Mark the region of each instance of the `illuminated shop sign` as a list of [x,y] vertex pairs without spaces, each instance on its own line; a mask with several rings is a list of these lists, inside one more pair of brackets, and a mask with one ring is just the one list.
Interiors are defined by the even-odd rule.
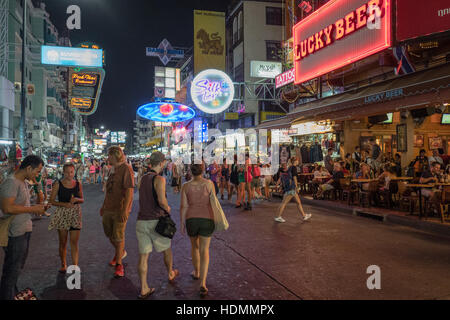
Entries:
[[282,63],[280,62],[257,61],[251,61],[251,77],[265,78],[269,78],[273,79],[274,78],[282,72]]
[[215,114],[225,111],[231,104],[234,98],[234,86],[232,81],[229,76],[220,70],[210,69],[203,71],[196,76],[192,82],[191,91],[191,96],[197,108],[206,113]]
[[89,109],[92,107],[93,103],[93,99],[81,98],[72,98],[70,101],[70,103],[71,107],[76,108],[85,109]]
[[94,139],[94,145],[99,146],[106,146],[107,144],[107,140],[105,139]]
[[298,131],[295,133],[291,133],[289,134],[296,135],[302,135],[315,134],[331,132],[333,131],[333,129],[332,125],[324,124],[319,124],[315,122],[307,122],[299,124],[291,126],[293,127],[291,128]]
[[161,122],[181,122],[189,120],[195,117],[195,112],[192,108],[178,103],[156,102],[141,106],[137,111],[137,115],[145,119]]
[[309,16],[294,26],[294,53],[295,83],[299,84],[328,73],[381,51],[391,46],[391,0],[331,0]]
[[294,69],[290,69],[290,70],[283,73],[277,76],[276,77],[276,87],[277,89],[286,85],[294,82],[295,78],[295,71]]
[[118,143],[122,144],[125,143],[126,143],[126,132],[118,132]]
[[73,73],[72,76],[72,84],[75,86],[96,86],[98,79],[98,75],[94,74],[84,73]]
[[102,61],[103,57],[103,50],[97,49],[76,48],[70,47],[42,46],[41,51],[41,63],[49,65],[66,66],[95,67],[102,67],[103,65]]
[[118,132],[111,132],[110,137],[111,144],[117,144],[118,142]]

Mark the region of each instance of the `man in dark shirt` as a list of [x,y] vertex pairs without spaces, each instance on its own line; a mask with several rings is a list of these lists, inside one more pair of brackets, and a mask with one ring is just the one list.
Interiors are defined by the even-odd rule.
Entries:
[[378,171],[379,170],[381,165],[381,161],[382,155],[380,146],[377,144],[374,138],[372,138],[369,140],[371,147],[371,165],[374,171]]
[[[440,170],[442,165],[438,162],[433,162],[430,166],[430,168],[424,171],[421,176],[420,181],[421,184],[431,184],[439,182],[440,177],[441,175]],[[423,188],[421,191],[423,196],[427,198],[432,198],[435,194],[435,190],[428,188]]]
[[328,149],[328,153],[324,160],[325,164],[325,169],[326,167],[327,171],[331,173],[333,170],[333,161],[331,157],[333,150],[334,149],[330,148]]
[[329,191],[335,189],[339,189],[340,187],[340,179],[344,178],[344,173],[343,173],[341,165],[339,163],[335,163],[334,165],[334,169],[332,177],[331,181],[330,179],[326,184],[321,185],[317,194],[317,198],[321,198],[323,194],[325,191]]

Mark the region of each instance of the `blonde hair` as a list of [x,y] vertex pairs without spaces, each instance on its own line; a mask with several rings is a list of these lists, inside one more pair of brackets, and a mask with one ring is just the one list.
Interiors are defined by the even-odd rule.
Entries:
[[113,146],[108,149],[108,155],[111,155],[115,157],[118,162],[123,162],[125,159],[125,155],[123,151],[120,147],[116,146]]

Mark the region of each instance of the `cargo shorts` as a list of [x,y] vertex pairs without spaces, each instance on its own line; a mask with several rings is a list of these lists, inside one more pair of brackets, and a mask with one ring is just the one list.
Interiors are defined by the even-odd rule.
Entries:
[[125,231],[127,222],[118,222],[119,213],[117,212],[104,211],[102,219],[103,227],[105,235],[114,242],[121,242],[125,240]]

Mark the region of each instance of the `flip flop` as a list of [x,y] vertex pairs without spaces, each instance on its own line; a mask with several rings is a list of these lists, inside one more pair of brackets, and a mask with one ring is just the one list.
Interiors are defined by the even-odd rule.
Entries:
[[201,288],[200,286],[200,296],[202,297],[206,297],[208,293],[208,289],[206,289],[206,288],[202,286]]
[[169,279],[167,280],[171,283],[175,281],[174,280],[178,277],[176,276],[179,276],[179,270],[175,269],[174,271],[173,269],[174,275],[175,276],[171,279]]
[[144,295],[139,294],[138,297],[138,299],[143,300],[147,299],[148,298],[155,292],[155,288],[151,288],[149,292]]
[[191,278],[194,280],[199,280],[199,277],[195,277],[194,274],[195,273],[194,270],[191,274]]

